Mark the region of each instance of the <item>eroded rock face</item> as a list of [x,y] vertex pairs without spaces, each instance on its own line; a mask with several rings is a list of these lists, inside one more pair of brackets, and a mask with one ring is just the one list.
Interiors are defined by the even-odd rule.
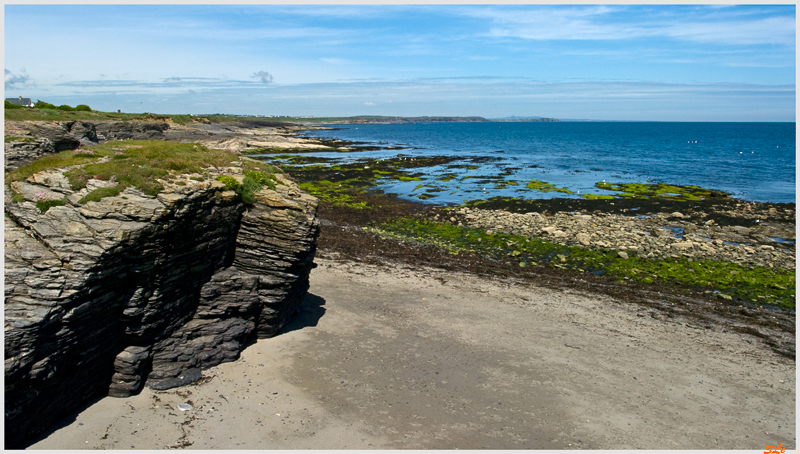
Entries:
[[249,339],[272,336],[295,314],[307,289],[318,234],[317,201],[284,179],[274,190],[262,189],[254,205],[246,208],[235,194],[216,181],[185,180],[184,185],[165,184],[166,190],[154,198],[129,188],[119,195],[81,205],[76,202],[88,188],[73,194],[56,180],[35,175],[26,182],[25,195],[37,192],[31,187],[66,195],[67,204],[41,213],[32,201],[12,202],[7,189],[5,208],[5,353],[6,447],[16,447],[81,405],[100,395],[126,396],[139,391],[144,384],[160,390],[199,380],[202,369],[236,359]]
[[164,138],[164,132],[171,127],[165,122],[124,121],[103,121],[94,123],[99,140],[159,140]]
[[42,138],[40,139],[32,139],[28,141],[18,141],[5,143],[4,165],[7,170],[12,170],[28,164],[45,155],[55,153],[56,149],[50,139]]
[[101,121],[97,122],[81,121],[54,122],[34,121],[21,122],[17,121],[5,121],[6,134],[18,137],[22,140],[5,143],[5,167],[7,171],[28,164],[44,155],[77,148],[81,146],[90,145],[109,140],[141,140],[164,139],[164,131],[169,130],[169,123],[154,121]]

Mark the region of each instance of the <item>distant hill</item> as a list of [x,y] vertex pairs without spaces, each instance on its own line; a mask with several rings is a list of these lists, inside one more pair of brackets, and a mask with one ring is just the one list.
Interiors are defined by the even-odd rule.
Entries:
[[302,122],[308,122],[334,124],[397,124],[418,123],[441,122],[558,122],[558,119],[541,117],[511,117],[495,119],[487,119],[483,117],[473,116],[464,117],[454,116],[432,116],[410,117],[376,116],[356,116],[352,117],[332,117],[314,118],[290,117],[291,121]]
[[525,117],[521,116],[511,116],[507,117],[491,119],[488,121],[497,122],[557,122],[562,121],[554,118],[542,117],[535,117],[529,116]]
[[465,117],[449,116],[433,116],[411,117],[379,116],[354,116],[352,117],[337,117],[315,118],[306,118],[298,117],[292,118],[293,121],[335,124],[394,124],[417,123],[440,122],[488,122],[486,118],[474,116]]

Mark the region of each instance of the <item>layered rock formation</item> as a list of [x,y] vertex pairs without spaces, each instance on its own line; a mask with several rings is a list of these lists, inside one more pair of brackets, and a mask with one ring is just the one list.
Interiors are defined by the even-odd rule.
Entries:
[[[118,196],[80,205],[81,196],[104,183],[93,179],[86,188],[74,193],[58,171],[35,175],[24,182],[13,183],[14,192],[26,198],[24,202],[12,201],[9,189],[5,193],[5,362],[6,448],[18,447],[68,413],[101,395],[126,396],[139,391],[144,384],[156,389],[165,389],[201,379],[201,370],[235,358],[252,339],[272,336],[295,314],[307,290],[318,231],[317,201],[281,175],[275,189],[262,188],[252,206],[244,206],[237,195],[215,180],[196,181],[188,177],[164,183],[165,190],[153,198],[129,187]],[[33,201],[42,193],[66,197],[66,206],[54,206],[42,214]],[[228,167],[223,172],[241,180],[241,167]]]

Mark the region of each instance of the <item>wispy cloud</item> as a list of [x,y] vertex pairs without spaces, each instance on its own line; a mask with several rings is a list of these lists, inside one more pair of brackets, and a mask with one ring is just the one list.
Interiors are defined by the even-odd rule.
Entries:
[[321,61],[332,64],[337,65],[352,64],[352,61],[350,60],[338,58],[320,58]]
[[34,86],[34,85],[30,78],[24,71],[18,75],[13,73],[7,69],[4,69],[4,85],[6,89],[22,88]]
[[[735,44],[771,44],[792,45],[795,40],[795,19],[793,15],[784,15],[765,17],[752,14],[743,18],[741,12],[731,17],[727,14],[715,14],[716,10],[682,9],[661,9],[649,16],[643,7],[538,7],[521,9],[517,8],[483,8],[465,9],[464,13],[470,16],[489,20],[491,24],[486,36],[501,38],[516,38],[532,40],[618,40],[655,37],[664,37],[702,43]],[[632,13],[639,13],[632,18],[628,16]]]
[[263,85],[265,80],[271,81],[271,76],[262,70],[252,76],[258,80],[254,81],[219,78],[195,77],[172,77],[158,81],[145,81],[132,79],[112,80],[107,79],[93,80],[83,80],[71,81],[53,84],[58,87],[80,88],[101,91],[110,89],[144,93],[169,92],[179,89],[184,90],[215,89],[255,87]]
[[761,19],[719,22],[709,21],[689,21],[662,27],[657,31],[665,36],[702,43],[741,44],[749,45],[756,44],[775,44],[790,45],[795,42],[796,30],[796,20],[792,17],[770,17]]

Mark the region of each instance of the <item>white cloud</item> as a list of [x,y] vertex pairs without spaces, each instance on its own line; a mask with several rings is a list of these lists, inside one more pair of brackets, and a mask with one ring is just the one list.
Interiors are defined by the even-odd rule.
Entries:
[[371,106],[375,106],[378,104],[371,102],[365,102],[364,105]]
[[349,60],[337,58],[320,58],[321,61],[332,64],[337,65],[341,65],[353,63]]
[[727,22],[700,21],[696,22],[679,23],[661,28],[660,32],[667,36],[704,43],[743,44],[794,44],[796,34],[796,23],[794,18],[784,17],[773,17],[756,20],[742,20]]
[[[521,9],[495,8],[467,9],[466,15],[491,20],[487,36],[501,38],[505,37],[535,40],[616,40],[655,37],[665,37],[701,43],[734,44],[771,44],[794,45],[796,28],[794,15],[766,17],[720,14],[714,9],[677,10],[673,9],[655,10],[652,15],[638,7],[631,8],[598,6],[594,7],[546,7]],[[637,13],[637,19],[632,19],[625,13]]]

